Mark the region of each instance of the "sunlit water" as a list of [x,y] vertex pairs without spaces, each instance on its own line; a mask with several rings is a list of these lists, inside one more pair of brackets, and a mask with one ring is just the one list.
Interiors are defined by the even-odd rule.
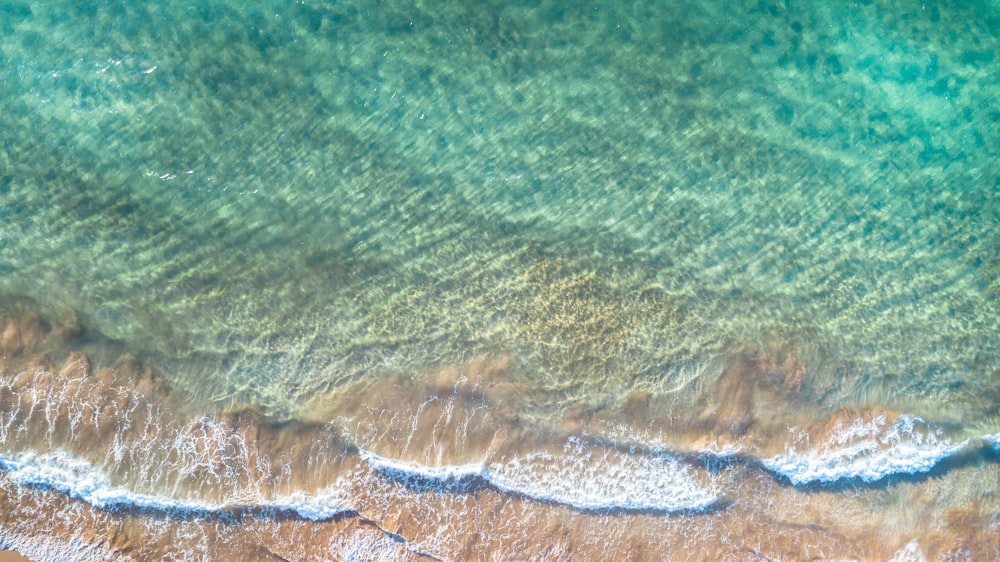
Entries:
[[226,3],[0,2],[0,543],[38,559],[422,559],[931,559],[1000,557],[1000,7],[995,3],[638,2],[601,4],[237,2]]

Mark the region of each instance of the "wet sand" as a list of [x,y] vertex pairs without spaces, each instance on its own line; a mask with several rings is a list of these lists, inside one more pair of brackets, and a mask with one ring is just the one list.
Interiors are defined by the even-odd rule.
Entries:
[[1000,86],[996,8],[990,3],[784,2],[521,3],[281,3],[268,9],[254,3],[75,3],[5,3],[0,10],[0,336],[0,546],[39,560],[156,559],[903,560],[1000,559],[1000,323],[1000,137],[995,99]]
[[[821,452],[825,444],[880,443],[892,453],[906,418],[880,409],[839,411],[803,417],[796,393],[809,373],[789,347],[736,346],[714,383],[683,415],[661,407],[662,396],[632,393],[607,411],[566,410],[561,422],[535,429],[509,372],[517,362],[509,357],[484,358],[412,379],[389,379],[317,400],[311,420],[273,421],[251,411],[215,411],[193,404],[130,355],[99,366],[73,347],[75,334],[27,313],[4,319],[4,358],[0,365],[0,435],[7,459],[0,473],[0,541],[39,558],[90,559],[110,555],[141,561],[202,552],[211,559],[445,559],[582,559],[681,560],[938,559],[969,553],[973,559],[991,559],[1000,549],[997,455],[979,447],[923,474],[887,476],[868,483],[862,475],[829,483],[796,485],[766,466],[782,448],[808,443]],[[714,497],[709,506],[667,508],[694,504],[702,497]],[[792,442],[787,427],[800,427]]]

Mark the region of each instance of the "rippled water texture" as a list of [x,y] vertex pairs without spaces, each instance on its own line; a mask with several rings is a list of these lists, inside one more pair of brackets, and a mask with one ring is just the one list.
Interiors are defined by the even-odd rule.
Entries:
[[995,1],[923,3],[857,2],[411,3],[341,2],[0,2],[0,546],[37,560],[152,559],[398,560],[619,560],[1000,559],[1000,42],[1000,8]]

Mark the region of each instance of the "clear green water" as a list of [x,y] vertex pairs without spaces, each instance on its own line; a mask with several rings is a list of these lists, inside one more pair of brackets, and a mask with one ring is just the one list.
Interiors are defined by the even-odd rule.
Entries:
[[[998,366],[1000,136],[998,10],[991,4],[950,3],[931,8],[907,4],[703,3],[562,5],[454,4],[156,3],[5,3],[0,51],[0,96],[3,100],[0,161],[0,292],[31,297],[49,309],[73,308],[91,328],[140,352],[158,354],[176,381],[197,382],[197,394],[212,400],[247,402],[281,414],[304,395],[351,380],[499,351],[517,353],[546,387],[573,387],[584,397],[623,387],[672,388],[692,362],[703,361],[731,340],[791,337],[817,357],[815,393],[825,401],[953,400],[962,388],[980,385]],[[588,292],[582,296],[562,291],[560,282]]]
[[[998,11],[994,5],[692,3],[563,5],[455,4],[155,3],[5,3],[0,47],[2,244],[0,291],[30,297],[47,307],[76,309],[88,326],[138,351],[159,354],[174,379],[196,381],[203,397],[252,403],[283,413],[301,396],[348,380],[498,351],[519,353],[548,387],[572,386],[587,396],[624,385],[672,388],[685,365],[703,360],[730,340],[754,340],[776,332],[822,356],[815,393],[831,401],[921,399],[948,403],[960,388],[979,384],[998,367],[998,148]],[[575,280],[591,291],[564,312],[571,327],[558,328],[549,307],[568,305],[558,286]],[[606,333],[591,333],[580,319],[611,314]]]
[[1000,103],[1000,7],[994,2],[526,2],[60,2],[28,3],[0,1],[0,292],[6,300],[31,299],[48,317],[78,315],[93,346],[130,350],[204,408],[246,406],[283,420],[306,416],[310,401],[367,380],[411,378],[481,357],[510,357],[523,408],[543,421],[581,403],[596,412],[636,390],[689,400],[711,386],[728,351],[745,344],[794,346],[808,373],[801,402],[821,411],[877,405],[924,416],[968,434],[1000,432]]

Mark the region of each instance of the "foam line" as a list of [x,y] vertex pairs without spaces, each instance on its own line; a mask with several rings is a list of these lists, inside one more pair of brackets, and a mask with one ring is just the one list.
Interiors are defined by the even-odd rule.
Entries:
[[995,450],[1000,451],[1000,433],[988,435],[982,437],[983,440],[991,445]]
[[417,463],[384,457],[363,449],[359,451],[361,458],[378,472],[393,479],[403,481],[409,485],[416,487],[430,486],[444,488],[449,488],[459,485],[478,481],[489,482],[489,475],[485,464],[477,463],[462,465],[446,465],[435,467],[423,465]]
[[419,478],[435,481],[456,481],[471,478],[487,478],[487,471],[484,464],[448,465],[437,467],[432,467],[406,461],[392,459],[380,456],[368,451],[362,450],[361,455],[363,459],[371,465],[378,468],[382,472],[394,472],[404,475],[411,474]]
[[840,425],[820,446],[802,451],[790,450],[785,454],[761,460],[762,465],[769,470],[786,478],[794,484],[830,483],[852,479],[870,483],[895,475],[915,475],[929,472],[940,462],[967,448],[971,441],[966,440],[956,444],[946,439],[939,439],[940,433],[917,416],[903,415],[891,423],[883,416],[866,419],[858,418],[849,425]]
[[914,475],[928,472],[941,461],[966,448],[968,440],[957,444],[945,444],[923,445],[900,444],[884,449],[873,450],[869,446],[862,444],[831,452],[794,452],[765,459],[760,462],[769,470],[783,476],[796,485],[827,483],[856,479],[871,483],[893,475]]
[[30,560],[57,560],[61,562],[92,562],[96,560],[116,560],[121,558],[115,550],[106,542],[98,544],[88,544],[76,537],[61,541],[59,537],[42,534],[26,534],[13,529],[0,527],[0,549],[12,549]]
[[[432,466],[385,457],[359,448],[361,458],[383,476],[414,487],[448,491],[484,484],[502,492],[585,511],[641,511],[667,513],[707,511],[721,502],[714,491],[694,480],[690,467],[679,461],[679,456],[661,452],[631,453],[586,445],[579,439],[570,443],[562,454],[532,453],[492,463]],[[140,510],[180,517],[225,517],[243,514],[290,514],[306,520],[319,521],[356,512],[334,488],[310,494],[300,492],[284,497],[249,503],[217,503],[135,492],[125,487],[112,485],[105,474],[89,462],[61,451],[42,454],[29,451],[11,455],[0,454],[0,467],[15,484],[53,490],[103,510]],[[872,483],[894,475],[914,475],[928,472],[943,460],[971,447],[973,441],[1000,451],[1000,433],[955,443],[921,438],[905,431],[902,438],[895,433],[890,440],[869,437],[850,441],[842,446],[789,452],[759,461],[759,466],[797,486],[855,480]],[[719,453],[703,452],[697,456],[730,459],[732,451]]]
[[531,454],[494,464],[481,463],[432,467],[382,456],[362,449],[362,458],[375,470],[387,477],[424,488],[431,487],[444,491],[453,490],[457,485],[481,483],[502,492],[518,495],[540,501],[556,503],[582,511],[641,511],[671,513],[685,511],[702,511],[710,509],[720,501],[715,494],[701,486],[693,479],[688,469],[667,455],[644,456],[619,454],[613,451],[601,451],[597,460],[571,452],[565,455]]
[[180,499],[151,494],[138,493],[124,487],[111,485],[107,476],[87,461],[63,452],[40,454],[32,452],[23,452],[14,456],[0,455],[0,467],[18,485],[54,490],[100,509],[109,511],[134,509],[179,517],[192,516],[201,517],[230,516],[242,513],[261,513],[276,512],[292,513],[301,518],[314,521],[329,519],[342,514],[354,513],[352,509],[343,507],[337,500],[337,494],[330,490],[313,495],[301,493],[256,503],[235,503],[217,504],[191,499]]

